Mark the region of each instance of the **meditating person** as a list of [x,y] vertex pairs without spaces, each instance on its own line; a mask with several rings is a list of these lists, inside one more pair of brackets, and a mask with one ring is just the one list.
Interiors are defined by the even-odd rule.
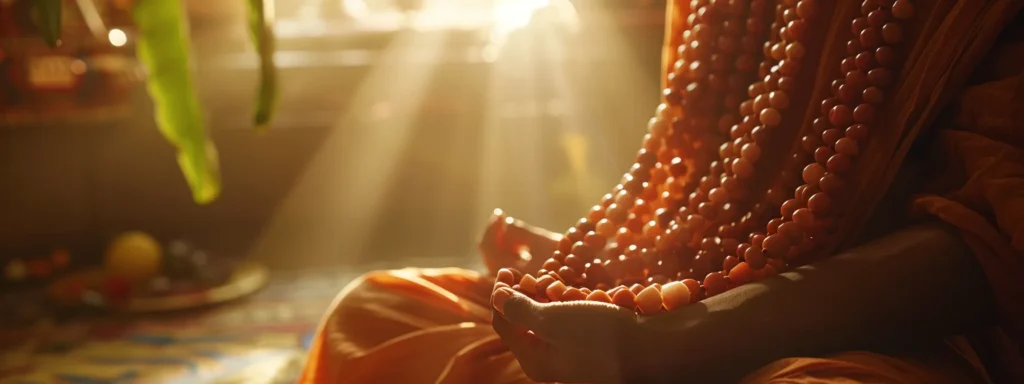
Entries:
[[970,0],[774,0],[670,0],[665,37],[663,99],[650,122],[634,165],[594,209],[563,235],[533,227],[497,212],[480,243],[488,274],[460,269],[406,269],[368,273],[342,291],[322,322],[302,378],[303,383],[437,383],[460,384],[557,382],[626,383],[1023,383],[1024,297],[1024,33],[1018,13],[1024,1]]

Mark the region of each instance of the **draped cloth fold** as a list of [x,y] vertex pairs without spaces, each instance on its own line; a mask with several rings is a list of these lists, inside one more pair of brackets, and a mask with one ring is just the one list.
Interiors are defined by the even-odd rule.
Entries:
[[[988,277],[1000,317],[1000,327],[938,342],[906,357],[855,351],[824,357],[795,357],[776,361],[749,374],[744,383],[1024,383],[1024,362],[1020,345],[1024,338],[1024,142],[1024,47],[1017,39],[998,44],[985,60],[974,65],[984,68],[986,80],[959,90],[953,84],[942,92],[958,92],[947,97],[955,102],[949,110],[952,117],[935,123],[932,164],[941,169],[943,190],[919,195],[911,203],[918,213],[930,215],[958,228]],[[325,316],[313,345],[300,383],[400,383],[407,384],[434,383],[451,384],[532,383],[490,327],[489,298],[493,277],[462,269],[408,269],[373,272],[362,277],[343,291]],[[674,61],[676,41],[686,16],[670,0],[664,57],[667,63]],[[961,4],[1006,4],[1011,2],[961,0]]]

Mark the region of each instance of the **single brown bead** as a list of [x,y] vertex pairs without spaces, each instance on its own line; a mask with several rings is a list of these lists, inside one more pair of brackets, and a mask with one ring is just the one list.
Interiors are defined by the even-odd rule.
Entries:
[[821,191],[811,197],[808,202],[808,208],[814,213],[819,216],[826,215],[831,208],[832,202],[831,197]]
[[813,228],[815,224],[815,218],[813,213],[807,208],[800,208],[793,213],[793,222],[805,230]]
[[827,145],[822,145],[817,148],[814,153],[814,158],[815,162],[825,165],[834,153],[831,147]]
[[798,41],[795,41],[788,44],[785,49],[785,56],[790,59],[800,59],[806,54],[806,50],[802,44]]
[[878,104],[884,101],[884,93],[879,88],[872,86],[865,88],[862,94],[863,101],[874,104]]
[[885,68],[876,68],[868,72],[868,77],[870,84],[879,87],[884,88],[891,85],[893,79],[891,71]]
[[854,34],[855,38],[848,41],[846,46],[846,50],[848,55],[855,55],[864,50],[859,40],[859,34]]
[[767,139],[767,129],[763,126],[756,126],[751,130],[750,135],[751,139],[756,143],[760,144],[765,142]]
[[580,236],[580,240],[588,233],[594,230],[596,226],[593,222],[591,222],[585,218],[582,218],[576,222],[575,229],[584,236]]
[[800,202],[795,199],[789,199],[782,203],[780,207],[780,212],[783,218],[789,218],[801,206]]
[[708,197],[711,201],[713,203],[720,205],[726,204],[728,199],[728,194],[724,189],[720,188],[714,188],[708,193]]
[[770,220],[769,220],[766,226],[766,232],[770,235],[774,234],[777,232],[778,226],[782,224],[782,222],[783,222],[781,218],[774,218]]
[[[729,55],[716,53],[717,54],[712,54],[709,60],[712,72],[723,72],[728,70],[732,58]],[[725,80],[716,73],[710,73],[705,79],[708,83],[712,91],[719,92],[725,88]]]
[[865,0],[860,3],[860,13],[865,14],[869,14],[873,10],[879,9],[882,5],[881,0]]
[[636,296],[633,292],[628,289],[622,289],[614,293],[616,294],[612,295],[612,303],[618,306],[632,311],[636,311]]
[[846,129],[846,137],[850,138],[856,141],[861,142],[867,139],[868,135],[868,126],[861,124],[854,124]]
[[812,186],[817,185],[818,181],[823,177],[826,171],[822,165],[817,163],[813,163],[806,166],[803,171],[802,174],[804,182]]
[[607,243],[607,238],[593,231],[585,235],[583,242],[589,246],[593,249],[598,250],[604,249]]
[[860,32],[859,37],[859,41],[861,45],[864,49],[873,49],[879,47],[883,42],[881,34],[879,28],[869,27]]
[[754,169],[752,163],[742,158],[738,158],[740,159],[735,159],[732,163],[732,167],[733,171],[738,177],[743,178],[747,178],[753,175]]
[[771,106],[768,98],[768,96],[765,92],[754,97],[754,109],[757,111],[761,111]]
[[858,89],[858,93],[861,89],[862,90],[868,86],[868,78],[865,72],[860,70],[853,70],[846,73],[844,77],[845,83],[849,85]]
[[784,44],[780,42],[781,43],[776,43],[770,46],[769,51],[769,55],[774,59],[778,61],[786,58],[785,48]]
[[776,109],[772,108],[766,108],[761,111],[760,116],[760,120],[764,125],[768,127],[772,127],[776,126],[781,123],[781,114]]
[[769,103],[772,108],[779,109],[786,109],[789,105],[789,98],[785,92],[779,91],[773,91],[768,94]]
[[550,270],[557,270],[562,267],[561,263],[554,259],[547,259],[542,266],[543,269]]
[[585,269],[586,261],[587,260],[586,256],[578,255],[574,254],[570,254],[564,258],[563,264],[568,267],[581,271]]
[[[671,131],[671,127],[669,122],[663,119],[661,119],[654,117],[656,118],[651,118],[648,124],[648,130],[651,135],[655,138],[659,138],[667,136]],[[670,91],[670,89],[666,89],[665,91]]]
[[866,17],[859,17],[854,19],[851,23],[851,32],[855,35],[859,35],[861,31],[869,27],[868,21]]
[[[635,235],[631,228],[627,226],[618,229],[615,234],[615,242],[620,245],[624,245],[626,246],[631,245],[634,239]],[[637,219],[631,221],[639,222],[642,229],[642,220]]]
[[748,247],[743,254],[744,261],[751,265],[754,269],[760,269],[766,264],[767,260],[761,248],[757,247]]
[[[779,64],[779,72],[784,76],[795,76],[800,68],[800,62],[796,60],[790,59],[783,59]],[[777,87],[777,82],[769,83],[769,86],[776,85]]]
[[[566,255],[564,259],[568,260],[570,256],[574,255],[585,260],[591,260],[598,251],[590,245],[581,241],[576,243],[572,245],[572,249],[567,257]],[[584,265],[582,263],[578,265],[572,265],[572,267],[580,267]]]
[[[614,223],[619,224],[625,222],[628,217],[629,211],[624,207],[619,206],[614,203],[608,206],[605,217]],[[579,239],[582,240],[582,238]]]
[[778,227],[778,233],[785,236],[791,240],[796,240],[802,237],[803,233],[798,226],[798,225],[792,222],[785,222]]
[[636,163],[641,165],[643,167],[650,168],[654,166],[657,162],[657,158],[655,154],[648,151],[642,148],[638,153],[636,157]]
[[822,134],[822,141],[827,145],[832,145],[838,140],[844,136],[842,130],[835,128],[831,128],[826,130]]
[[896,23],[886,23],[882,28],[882,35],[883,39],[887,44],[894,45],[902,42],[903,38],[903,34],[902,29],[900,25]]
[[732,283],[728,286],[733,287],[749,283],[755,279],[755,274],[751,267],[748,263],[740,263],[733,268],[726,270],[728,271],[727,282]]
[[799,186],[794,190],[794,198],[801,201],[805,201],[807,200],[805,196],[805,195],[810,188],[810,187],[805,184],[803,184]]
[[830,114],[833,108],[839,104],[838,100],[834,98],[827,98],[822,101],[821,106],[821,113],[826,114]]
[[813,0],[802,0],[797,3],[796,9],[796,13],[800,18],[805,19],[812,19],[819,11],[817,3]]
[[603,219],[605,209],[599,205],[594,205],[588,213],[586,217],[587,220],[597,222]]
[[818,185],[821,189],[823,191],[832,195],[839,194],[845,186],[845,181],[841,177],[836,174],[828,173],[819,180]]
[[895,64],[896,58],[896,54],[893,48],[888,46],[884,46],[876,49],[874,53],[874,57],[878,64],[884,66],[889,66]]
[[740,114],[747,115],[751,115],[754,111],[754,105],[753,100],[747,100],[743,102],[741,102],[739,108],[740,110]]
[[846,156],[851,157],[856,157],[859,153],[859,147],[856,141],[850,138],[844,137],[836,141],[835,146],[835,151]]
[[863,71],[867,71],[875,67],[875,60],[873,55],[869,52],[859,52],[855,57],[855,61],[857,68]]
[[885,25],[889,18],[888,12],[880,9],[876,9],[870,12],[869,12],[867,16],[868,22],[871,27],[880,28]]
[[535,288],[536,291],[534,295],[541,297],[547,297],[546,291],[549,286],[557,281],[557,279],[551,276],[546,273],[542,273],[539,271],[536,279]]
[[634,164],[630,169],[629,173],[633,178],[638,180],[642,182],[647,182],[651,180],[651,175],[650,168],[646,168],[638,164]]
[[790,36],[793,41],[801,41],[805,38],[806,34],[806,30],[807,26],[805,21],[800,19],[791,21],[786,24],[787,32]]
[[587,299],[587,294],[583,292],[579,289],[574,287],[568,287],[561,295],[559,301],[567,302],[574,301],[583,301]]
[[734,53],[738,49],[739,43],[738,39],[735,37],[726,35],[722,35],[717,38],[716,44],[717,43],[718,48],[727,53]]
[[766,237],[762,246],[764,252],[768,252],[768,256],[774,258],[779,258],[788,253],[790,245],[788,238],[778,234],[774,234]]
[[566,258],[567,254],[557,250],[552,253],[552,257],[551,258],[561,263]]
[[[788,22],[802,17],[797,13],[797,11],[793,9],[788,9],[784,8],[782,13],[783,17],[783,22]],[[798,5],[799,7],[799,2]]]
[[786,92],[790,92],[794,90],[796,86],[796,80],[791,76],[781,76],[777,83],[778,90]]
[[702,80],[711,72],[710,63],[706,63],[702,60],[696,60],[691,62],[688,67],[691,80]]
[[[857,65],[856,61],[854,57],[847,57],[842,59],[840,68],[841,72],[845,73],[850,71],[857,70]],[[832,91],[834,95],[838,91],[838,87],[842,84],[842,80],[837,79],[833,81],[832,86],[833,86]]]
[[748,243],[738,243],[735,249],[735,254],[740,257],[742,257],[746,251],[746,250],[750,248],[752,246]]
[[725,275],[721,272],[711,272],[704,278],[703,285],[707,297],[711,297],[723,293],[726,288]]
[[682,158],[678,157],[674,157],[671,161],[668,167],[669,174],[674,177],[681,177],[687,173],[688,169]]
[[816,136],[812,135],[806,135],[801,138],[801,145],[804,150],[810,152],[814,151],[817,147],[821,145],[820,139]]
[[730,270],[737,265],[740,261],[738,257],[729,255],[731,256],[728,256],[724,259],[722,268],[727,271]]
[[668,104],[677,106],[681,104],[683,100],[683,97],[681,92],[675,89],[671,88],[667,88],[663,90],[663,98]]
[[720,208],[718,205],[707,202],[703,202],[698,204],[698,211],[701,215],[713,220],[717,218]]
[[750,162],[756,162],[760,157],[762,152],[760,146],[755,143],[747,143],[742,146],[741,150],[741,154],[742,158]]
[[762,81],[758,81],[753,83],[748,86],[747,91],[748,97],[754,98],[762,94],[768,92],[765,85]]
[[826,118],[822,117],[816,117],[812,122],[812,127],[815,132],[820,133],[831,127],[829,123]]
[[853,112],[853,118],[855,122],[862,123],[869,123],[874,121],[875,117],[875,109],[873,105],[865,103],[857,105]]
[[861,90],[857,88],[847,84],[841,84],[836,94],[841,102],[848,104],[855,103],[859,101]]
[[827,159],[826,167],[829,172],[838,173],[842,174],[848,172],[852,168],[852,164],[849,157],[841,154],[834,154]]
[[914,13],[914,8],[912,3],[908,0],[896,0],[892,7],[892,12],[893,16],[897,19],[905,20],[911,18]]
[[842,127],[846,126],[852,122],[852,111],[848,106],[840,104],[833,107],[829,112],[829,119],[832,124],[837,126]]
[[564,254],[568,254],[571,250],[572,246],[576,242],[571,238],[570,233],[575,233],[575,228],[571,228],[559,241],[557,248],[557,250]]
[[[843,84],[843,80],[839,79],[837,79],[832,81],[830,90],[833,95],[838,95]],[[846,59],[843,64],[847,63]]]

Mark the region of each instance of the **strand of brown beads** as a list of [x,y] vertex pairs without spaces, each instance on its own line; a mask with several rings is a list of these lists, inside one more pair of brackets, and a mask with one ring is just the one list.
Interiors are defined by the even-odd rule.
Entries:
[[[787,117],[800,63],[807,50],[805,39],[821,0],[779,0],[770,13],[769,0],[736,1],[692,0],[680,50],[663,101],[650,123],[636,162],[620,183],[589,214],[566,232],[553,255],[535,275],[505,269],[498,272],[496,287],[508,286],[540,302],[588,300],[608,302],[648,315],[678,308],[777,272],[811,255],[833,228],[844,182],[862,151],[886,89],[894,83],[895,47],[903,38],[899,22],[914,15],[910,0],[865,0],[861,6],[862,16],[850,22],[854,37],[847,45],[848,56],[840,62],[841,76],[833,83],[831,96],[821,101],[821,112],[794,152],[784,154],[786,164],[764,193],[756,193],[752,178],[762,170],[763,146]],[[756,63],[760,41],[764,41],[762,62]],[[774,16],[770,28],[763,28],[769,16]]]

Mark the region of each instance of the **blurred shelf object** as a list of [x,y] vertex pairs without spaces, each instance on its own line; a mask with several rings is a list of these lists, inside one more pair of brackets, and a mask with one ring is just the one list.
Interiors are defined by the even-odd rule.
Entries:
[[117,9],[108,0],[64,0],[64,23],[62,37],[58,47],[48,46],[32,22],[33,0],[0,1],[0,106],[0,127],[12,127],[89,121],[99,123],[120,120],[129,115],[134,94],[141,84],[142,72],[134,56],[134,30],[129,24],[130,16]]

